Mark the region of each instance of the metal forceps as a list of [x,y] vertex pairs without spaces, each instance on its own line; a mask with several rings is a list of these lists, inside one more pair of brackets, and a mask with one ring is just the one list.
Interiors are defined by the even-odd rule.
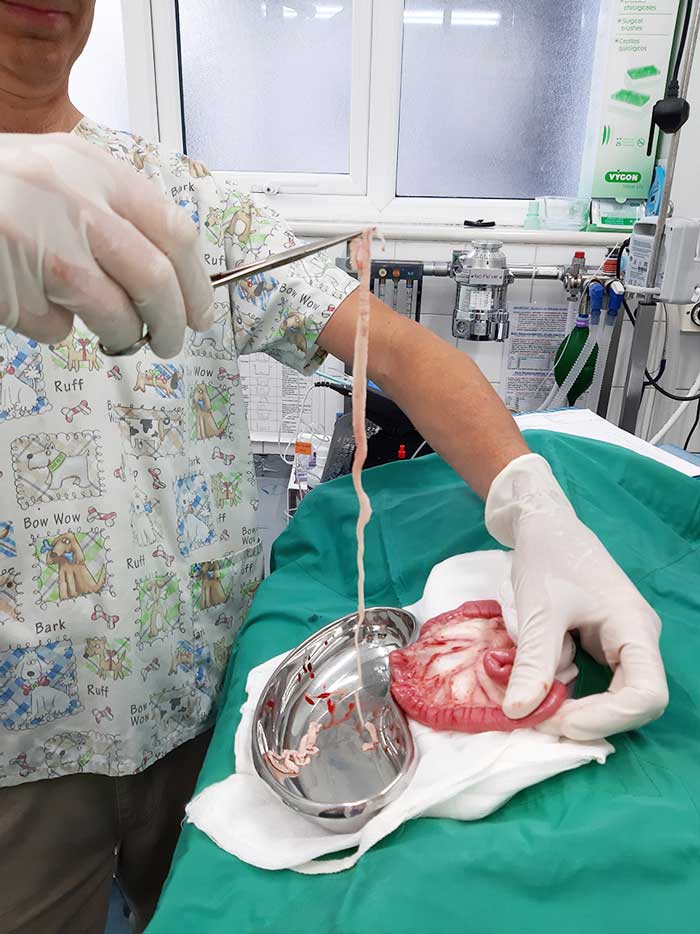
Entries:
[[[350,241],[362,236],[365,230],[359,230],[346,235],[319,240],[271,255],[263,260],[211,275],[210,279],[213,287],[217,288],[306,258],[315,254]],[[111,350],[99,342],[100,349],[106,356],[129,356],[136,353],[149,343],[150,335],[147,331],[142,337],[130,346],[121,350]]]
[[301,260],[318,253],[360,237],[365,232],[361,230],[347,235],[319,240],[272,255],[263,260],[211,275],[210,279],[214,288],[244,279]]

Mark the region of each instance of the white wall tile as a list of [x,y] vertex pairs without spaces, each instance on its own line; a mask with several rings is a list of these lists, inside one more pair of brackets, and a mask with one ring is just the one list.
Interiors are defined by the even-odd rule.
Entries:
[[680,340],[680,363],[678,379],[679,386],[685,388],[689,387],[697,378],[700,368],[700,334],[689,334],[681,333]]
[[460,351],[467,354],[477,365],[488,380],[495,385],[500,383],[504,344],[488,342],[477,342],[458,340],[456,345]]
[[447,317],[451,320],[454,308],[456,295],[456,285],[453,279],[429,277],[424,280],[422,298],[421,316],[427,316],[438,315]]
[[527,296],[525,300],[544,305],[566,305],[569,300],[561,282],[547,280],[543,280],[532,283],[527,283]]
[[536,262],[540,265],[560,265],[569,266],[575,253],[582,250],[586,253],[586,261],[588,265],[600,265],[604,259],[607,251],[602,247],[584,247],[573,245],[545,245],[537,245]]
[[395,241],[395,260],[428,262],[433,261],[451,261],[453,251],[460,248],[460,242],[418,241],[403,240],[405,241]]
[[452,320],[451,316],[440,314],[435,315],[422,315],[420,323],[454,346],[456,342],[451,330],[452,326]]
[[379,239],[374,239],[372,247],[372,258],[378,260],[383,258],[390,259],[396,259],[396,253],[398,245],[398,241],[386,240],[383,244]]
[[506,254],[509,264],[514,265],[531,265],[535,263],[536,259],[536,246],[531,244],[514,244],[508,243],[504,245],[503,249]]
[[[698,183],[698,149],[700,145],[700,123],[695,112],[682,132],[672,196],[678,215],[697,218],[700,214],[700,187]],[[688,98],[691,102],[697,102],[700,98],[700,58],[696,55],[691,76]]]
[[509,287],[508,294],[508,302],[515,304],[524,304],[529,303],[531,291],[531,282],[524,280],[517,280]]

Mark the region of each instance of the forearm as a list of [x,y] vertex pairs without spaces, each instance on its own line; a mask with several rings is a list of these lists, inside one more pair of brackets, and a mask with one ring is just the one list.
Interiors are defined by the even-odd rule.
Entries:
[[[398,315],[372,296],[372,316],[370,332],[369,375],[402,409],[430,444],[465,480],[484,499],[493,480],[506,465],[529,450],[512,418],[498,396],[475,364],[468,357],[425,328]],[[352,362],[352,336],[358,296],[356,291],[340,307],[321,334],[321,345],[335,355]]]

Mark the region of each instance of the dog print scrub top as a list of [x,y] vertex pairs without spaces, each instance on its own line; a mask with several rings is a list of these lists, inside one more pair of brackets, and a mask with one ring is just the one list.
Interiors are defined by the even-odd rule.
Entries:
[[[133,774],[210,727],[231,647],[261,578],[262,556],[256,528],[256,481],[237,360],[239,355],[263,351],[303,373],[311,373],[324,359],[315,341],[328,318],[357,283],[322,255],[217,291],[217,320],[205,334],[188,331],[182,355],[165,363],[145,349],[133,357],[105,358],[95,338],[78,320],[67,339],[47,347],[0,327],[0,786],[75,773]],[[199,231],[202,255],[211,273],[250,262],[294,246],[294,238],[274,210],[229,184],[220,188],[202,164],[126,133],[113,131],[84,118],[74,132],[142,173],[186,211]]]

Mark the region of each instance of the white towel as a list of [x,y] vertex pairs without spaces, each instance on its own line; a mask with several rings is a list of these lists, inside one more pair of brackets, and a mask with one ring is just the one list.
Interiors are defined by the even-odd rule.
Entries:
[[[596,759],[602,765],[614,748],[606,741],[583,743],[552,737],[528,728],[509,733],[492,732],[474,735],[438,731],[410,722],[419,760],[415,774],[403,793],[374,817],[359,831],[352,834],[331,833],[285,806],[255,773],[250,748],[255,705],[272,673],[284,656],[279,656],[251,671],[247,683],[248,697],[242,709],[242,718],[235,737],[236,774],[204,790],[187,807],[187,819],[210,837],[219,847],[252,865],[269,870],[290,869],[307,874],[335,873],[352,867],[366,851],[406,821],[420,816],[475,820],[494,812],[523,788]],[[518,640],[510,587],[510,556],[503,552],[482,552],[454,557],[436,566],[429,576],[422,599],[409,609],[421,623],[468,600],[500,599],[510,633]],[[316,861],[320,856],[355,848],[354,854],[339,859]]]

